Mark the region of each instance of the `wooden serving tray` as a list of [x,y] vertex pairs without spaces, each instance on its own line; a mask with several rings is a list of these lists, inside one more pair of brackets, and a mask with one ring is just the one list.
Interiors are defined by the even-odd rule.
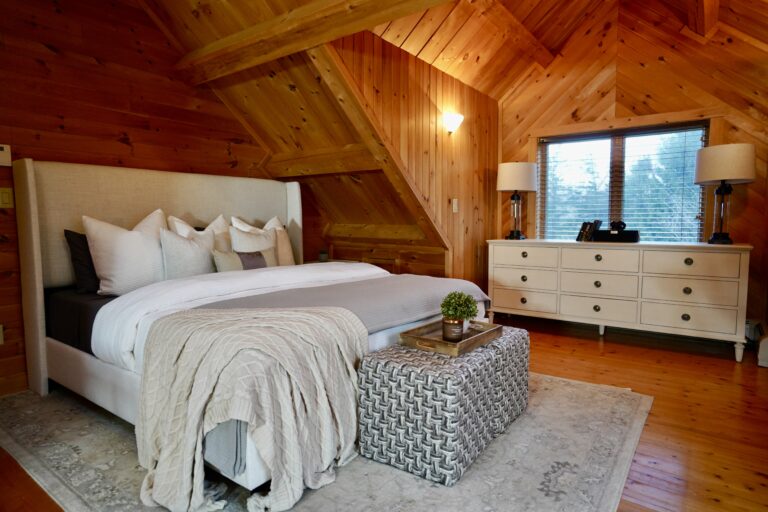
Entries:
[[464,334],[463,339],[457,342],[445,341],[442,337],[442,320],[402,332],[400,336],[400,344],[406,346],[422,350],[444,354],[455,357],[468,352],[476,348],[486,344],[502,335],[502,326],[483,322],[471,321],[467,330]]

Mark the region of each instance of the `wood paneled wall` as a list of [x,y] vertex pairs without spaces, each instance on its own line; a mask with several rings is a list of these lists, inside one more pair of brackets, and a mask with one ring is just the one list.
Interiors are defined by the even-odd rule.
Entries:
[[[4,72],[0,85],[0,143],[12,145],[13,159],[28,157],[35,159],[245,176],[254,175],[266,153],[209,90],[189,87],[172,78],[174,65],[180,56],[142,10],[127,2],[103,2],[99,0],[6,0],[0,18],[0,66]],[[15,209],[0,210],[0,322],[4,327],[5,341],[0,347],[0,394],[26,389],[26,380],[20,298]],[[12,186],[11,168],[0,168],[0,186]]]
[[[495,231],[495,179],[498,160],[498,106],[496,101],[369,32],[364,32],[338,40],[334,44],[382,126],[399,153],[418,191],[426,202],[430,215],[448,235],[453,248],[450,276],[472,280],[484,287],[486,283],[487,249],[485,242]],[[442,123],[443,112],[458,112],[465,116],[464,122],[454,134],[448,134]],[[458,198],[458,213],[452,213],[451,198]]]
[[502,160],[528,160],[532,141],[536,135],[597,131],[621,125],[649,125],[703,118],[714,118],[710,135],[711,143],[750,142],[757,147],[757,181],[747,186],[736,186],[730,233],[736,241],[752,244],[748,317],[765,319],[768,314],[768,191],[766,167],[768,156],[768,10],[756,9],[752,4],[768,5],[765,1],[730,0],[721,6],[721,23],[709,40],[687,35],[684,14],[671,3],[655,0],[640,2],[622,0],[608,2],[586,19],[564,46],[559,57],[544,71],[534,70],[518,79],[502,101]]

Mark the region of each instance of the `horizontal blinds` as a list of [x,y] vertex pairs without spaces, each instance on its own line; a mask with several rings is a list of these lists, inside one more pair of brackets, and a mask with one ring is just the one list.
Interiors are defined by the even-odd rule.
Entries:
[[623,219],[629,228],[640,230],[643,241],[678,242],[697,242],[702,239],[703,224],[702,220],[703,202],[702,186],[694,184],[696,153],[703,146],[704,129],[699,127],[675,132],[630,136],[625,137],[623,203]]
[[705,144],[706,127],[699,125],[630,133],[593,135],[586,137],[563,139],[541,139],[539,143],[539,192],[537,196],[537,235],[544,238],[557,239],[575,239],[582,222],[600,219],[606,229],[611,220],[623,220],[629,229],[639,230],[643,241],[697,242],[702,238],[703,195],[701,187],[693,183],[696,151]]

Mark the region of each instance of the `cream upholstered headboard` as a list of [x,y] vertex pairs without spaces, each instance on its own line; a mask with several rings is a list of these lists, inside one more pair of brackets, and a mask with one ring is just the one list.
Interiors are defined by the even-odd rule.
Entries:
[[249,222],[263,223],[274,216],[280,218],[289,233],[297,262],[303,262],[302,241],[302,216],[299,184],[260,179],[231,177],[78,164],[36,161],[25,159],[13,163],[21,265],[22,293],[27,360],[30,388],[44,394],[47,389],[43,287],[67,285],[74,281],[68,250],[63,233],[64,229],[83,232],[81,215],[88,215],[129,229],[154,209],[161,208],[166,214],[183,218],[191,224],[204,226],[218,215],[238,216]]

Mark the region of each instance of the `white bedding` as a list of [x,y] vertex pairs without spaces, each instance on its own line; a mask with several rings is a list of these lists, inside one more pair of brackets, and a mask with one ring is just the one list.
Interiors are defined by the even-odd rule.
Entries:
[[285,267],[277,267],[240,271],[217,273],[159,282],[138,289],[117,298],[100,309],[94,323],[92,337],[92,349],[95,356],[104,361],[137,373],[141,372],[144,347],[150,326],[157,319],[175,312],[223,300],[295,288],[311,287],[388,276],[389,272],[370,264],[360,263],[328,262]]

